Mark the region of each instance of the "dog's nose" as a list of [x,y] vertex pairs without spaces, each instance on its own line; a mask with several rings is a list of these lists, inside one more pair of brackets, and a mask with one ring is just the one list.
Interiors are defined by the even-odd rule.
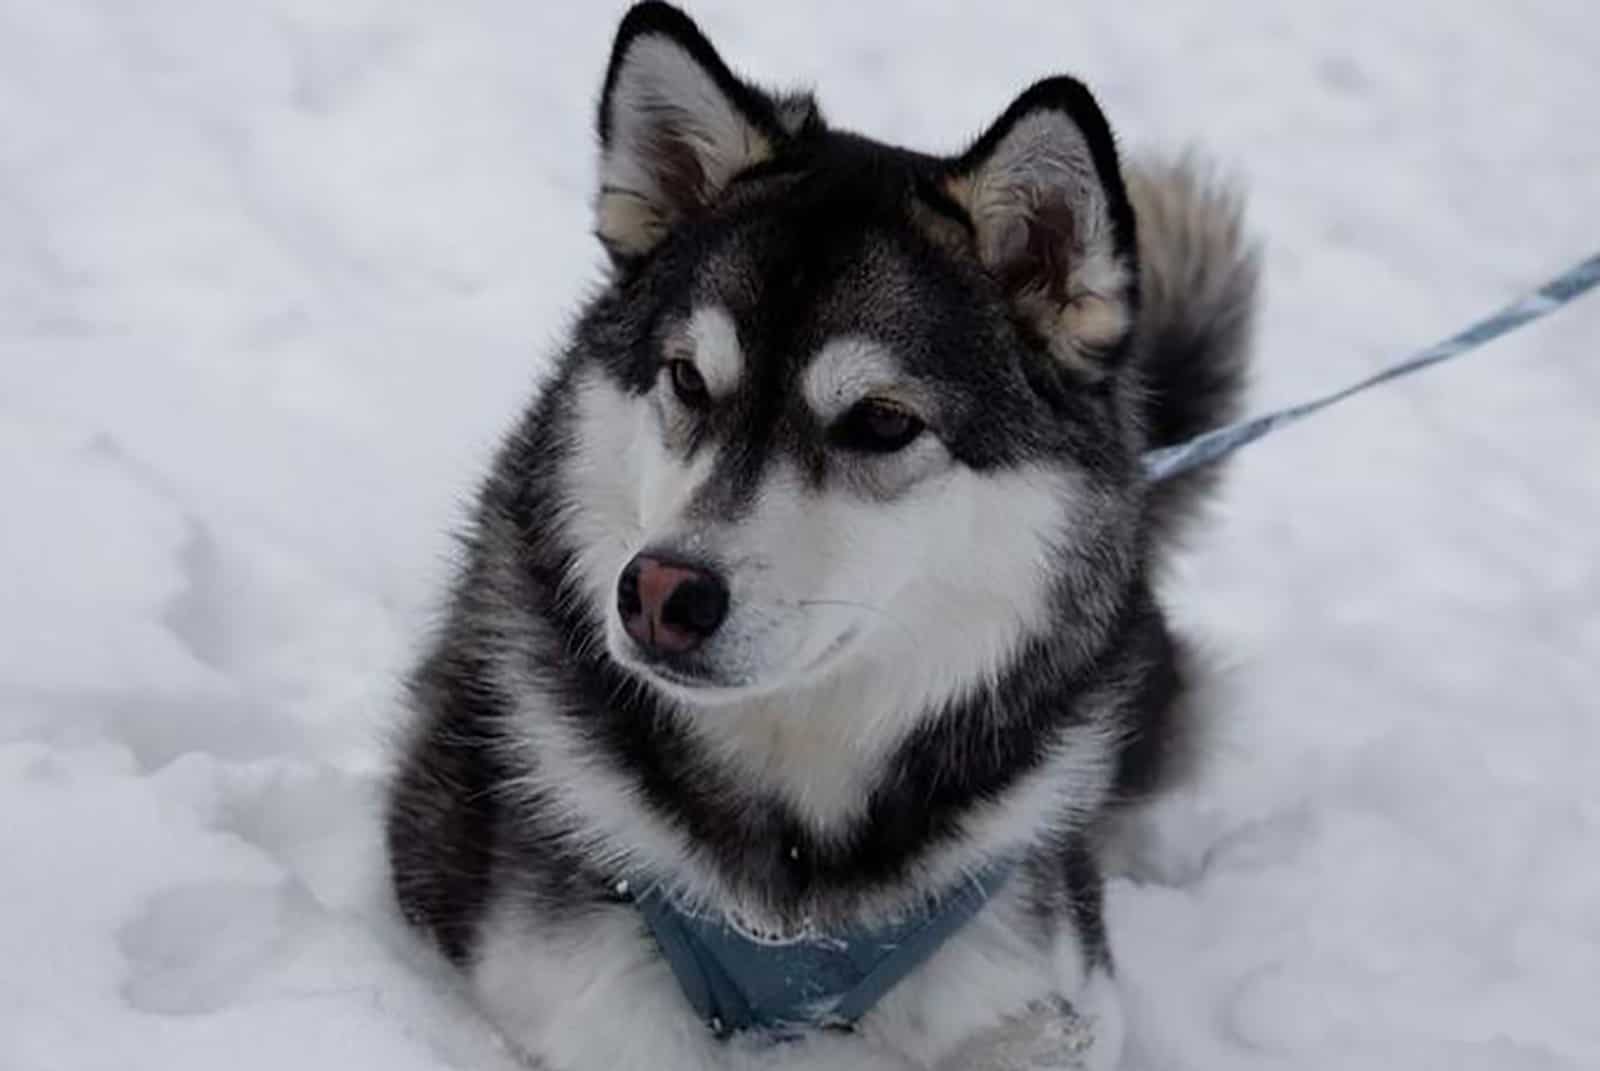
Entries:
[[715,572],[697,566],[640,553],[628,563],[618,582],[618,609],[627,633],[643,648],[653,653],[680,654],[692,650],[715,632],[727,615],[729,600],[727,585]]

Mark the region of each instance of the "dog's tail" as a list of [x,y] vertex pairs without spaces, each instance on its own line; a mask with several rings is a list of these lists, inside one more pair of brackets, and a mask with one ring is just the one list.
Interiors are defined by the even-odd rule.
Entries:
[[[1238,416],[1248,371],[1258,273],[1258,253],[1243,233],[1241,196],[1193,154],[1172,160],[1135,160],[1126,179],[1137,218],[1142,300],[1136,341],[1143,419],[1149,448],[1169,446],[1228,422]],[[1213,464],[1157,484],[1149,500],[1157,540],[1170,542],[1216,482],[1220,466]]]

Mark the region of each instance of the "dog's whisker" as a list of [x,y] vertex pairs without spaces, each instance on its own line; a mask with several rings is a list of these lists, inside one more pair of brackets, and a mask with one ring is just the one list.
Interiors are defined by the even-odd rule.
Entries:
[[868,603],[841,599],[809,599],[797,601],[796,605],[804,609],[823,608],[845,608],[865,611],[885,619],[903,630],[908,638],[915,639],[917,635],[916,631],[907,623],[882,608]]

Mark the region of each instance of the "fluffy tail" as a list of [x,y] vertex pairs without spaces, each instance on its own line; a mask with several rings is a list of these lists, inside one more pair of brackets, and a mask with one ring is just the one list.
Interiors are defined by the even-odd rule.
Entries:
[[[1150,448],[1175,444],[1237,417],[1248,373],[1258,272],[1258,253],[1243,235],[1241,198],[1238,192],[1193,155],[1171,160],[1141,160],[1131,166],[1127,180],[1138,224],[1142,305],[1137,331],[1144,423]],[[1151,494],[1150,507],[1157,540],[1170,542],[1216,482],[1220,466],[1213,465],[1158,484]]]

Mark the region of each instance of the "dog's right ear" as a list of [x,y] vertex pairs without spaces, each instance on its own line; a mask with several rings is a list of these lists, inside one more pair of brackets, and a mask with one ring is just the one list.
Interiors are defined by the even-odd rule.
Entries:
[[595,207],[597,234],[615,262],[624,263],[649,253],[676,224],[707,209],[738,172],[771,158],[783,130],[772,101],[732,73],[692,20],[669,4],[650,2],[636,5],[624,16],[614,43],[599,106],[600,184]]

